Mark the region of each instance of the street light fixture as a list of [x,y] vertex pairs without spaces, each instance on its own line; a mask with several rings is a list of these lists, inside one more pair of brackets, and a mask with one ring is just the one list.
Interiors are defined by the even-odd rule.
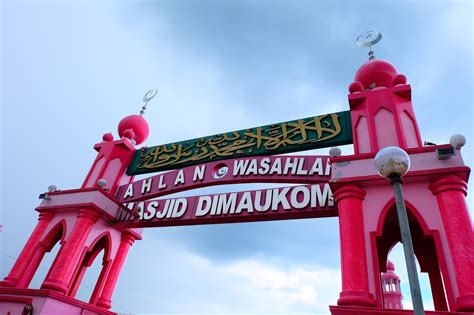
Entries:
[[394,191],[398,219],[400,228],[401,238],[403,246],[405,259],[408,275],[413,307],[415,315],[423,315],[424,311],[419,281],[415,263],[415,259],[411,235],[410,232],[408,218],[402,190],[402,177],[407,173],[410,166],[410,159],[407,153],[399,147],[390,146],[382,149],[375,155],[375,167],[381,176],[391,180],[391,184]]

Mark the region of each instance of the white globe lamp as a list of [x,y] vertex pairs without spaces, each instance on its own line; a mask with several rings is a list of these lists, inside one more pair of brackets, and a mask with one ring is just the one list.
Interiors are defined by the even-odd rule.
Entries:
[[460,134],[455,134],[450,137],[450,143],[454,148],[458,149],[462,147],[466,144],[466,140],[465,136],[464,136]]
[[389,178],[396,176],[402,177],[407,173],[410,167],[410,159],[407,153],[402,149],[398,147],[393,146],[385,147],[378,152],[375,157],[375,167],[378,172],[382,177]]

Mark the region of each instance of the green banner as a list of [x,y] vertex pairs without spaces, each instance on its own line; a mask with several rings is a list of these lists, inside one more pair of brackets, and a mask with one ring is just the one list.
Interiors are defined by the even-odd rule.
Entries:
[[352,144],[352,135],[350,111],[340,112],[312,117],[247,129],[184,141],[151,147],[137,150],[127,172],[130,175],[142,174],[180,168],[212,161],[253,156],[261,156],[279,154],[347,144]]

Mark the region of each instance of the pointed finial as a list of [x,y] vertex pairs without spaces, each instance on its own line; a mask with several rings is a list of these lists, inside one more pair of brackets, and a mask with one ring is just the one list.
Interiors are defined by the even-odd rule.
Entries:
[[158,90],[156,89],[152,89],[145,93],[145,94],[143,98],[143,102],[145,103],[142,107],[141,112],[140,110],[140,115],[142,115],[145,113],[147,104],[150,100],[154,98],[158,92]]
[[382,37],[382,33],[375,31],[369,31],[365,33],[360,35],[356,38],[356,45],[360,47],[369,47],[369,53],[368,51],[369,59],[370,60],[376,59],[375,58],[375,54],[373,50],[372,52],[372,45],[377,44],[375,43],[379,42]]

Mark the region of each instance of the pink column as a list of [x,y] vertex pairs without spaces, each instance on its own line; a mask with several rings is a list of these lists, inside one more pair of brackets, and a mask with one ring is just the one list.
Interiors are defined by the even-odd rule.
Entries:
[[456,304],[456,311],[474,311],[474,245],[473,230],[467,207],[465,200],[467,193],[467,183],[458,177],[453,175],[447,175],[438,178],[430,184],[430,188],[432,192],[436,196],[450,250],[450,253],[454,268],[459,295]]
[[17,259],[9,274],[4,280],[0,282],[0,286],[16,287],[20,281],[24,276],[26,270],[32,258],[36,253],[36,249],[39,249],[38,245],[41,241],[41,239],[51,220],[54,216],[54,213],[47,212],[43,212],[39,214],[39,221],[23,249],[20,255]]
[[368,306],[372,307],[377,306],[372,294],[369,293],[367,264],[364,234],[363,207],[362,202],[366,192],[360,187],[353,185],[345,185],[338,188],[334,194],[338,205],[339,213],[340,238],[341,250],[342,290],[340,297],[337,301],[338,305],[363,306]]
[[87,208],[83,208],[78,211],[77,220],[70,235],[61,251],[58,255],[57,260],[50,271],[47,277],[40,288],[54,290],[64,294],[68,291],[68,283],[85,243],[85,242],[92,227],[99,217],[99,213],[95,210]]
[[129,249],[135,241],[135,237],[131,234],[124,232],[122,236],[120,245],[116,255],[113,261],[110,272],[109,272],[105,283],[100,297],[97,303],[98,306],[103,308],[110,309],[111,307],[111,299],[121,270]]
[[25,270],[22,277],[21,278],[18,282],[17,285],[18,288],[28,288],[46,252],[46,245],[41,243],[40,242],[34,252],[34,254],[31,258],[29,262],[28,266]]

